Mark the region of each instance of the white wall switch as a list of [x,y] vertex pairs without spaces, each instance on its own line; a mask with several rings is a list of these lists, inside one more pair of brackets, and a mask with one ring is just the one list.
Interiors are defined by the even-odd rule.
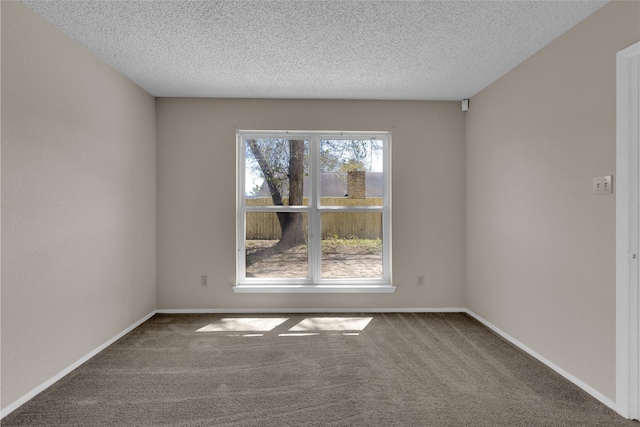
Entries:
[[612,175],[607,176],[593,177],[593,194],[596,195],[612,194]]

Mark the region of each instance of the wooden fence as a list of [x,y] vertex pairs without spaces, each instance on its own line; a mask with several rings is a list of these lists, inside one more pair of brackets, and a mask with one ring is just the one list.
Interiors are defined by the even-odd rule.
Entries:
[[[382,212],[331,212],[321,214],[322,238],[326,239],[336,236],[340,238],[350,238],[371,239],[382,238]],[[275,240],[281,238],[281,231],[276,212],[247,212],[246,217],[246,238],[250,240]],[[382,206],[383,198],[352,199],[343,197],[341,198],[322,198],[322,204],[330,206]],[[270,197],[246,198],[246,206],[259,206],[272,205],[273,203]],[[304,227],[307,227],[307,217],[304,213]],[[307,205],[308,201],[306,196],[303,201],[303,205]],[[288,203],[285,198],[284,204]]]

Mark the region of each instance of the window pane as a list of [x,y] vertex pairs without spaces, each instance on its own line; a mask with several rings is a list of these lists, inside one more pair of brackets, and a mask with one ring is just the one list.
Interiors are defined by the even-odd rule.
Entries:
[[247,205],[272,205],[299,206],[307,204],[308,188],[308,141],[304,140],[272,139],[245,139],[245,200]]
[[382,221],[382,212],[333,212],[321,214],[322,235],[321,250],[321,275],[322,279],[343,278],[357,279],[370,278],[383,278]]
[[325,206],[339,206],[346,205],[355,206],[383,206],[383,149],[381,140],[320,140],[320,167],[321,171],[320,180],[320,186],[321,204]]
[[276,213],[272,212],[247,212],[246,217],[245,263],[246,278],[308,278],[307,219],[307,213],[285,212]]

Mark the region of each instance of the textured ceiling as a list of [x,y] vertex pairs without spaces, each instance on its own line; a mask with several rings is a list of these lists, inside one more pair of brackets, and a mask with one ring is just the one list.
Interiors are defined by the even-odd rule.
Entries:
[[606,1],[227,1],[24,1],[27,5],[153,95],[161,97],[222,97],[255,98],[454,100],[469,98],[601,7]]

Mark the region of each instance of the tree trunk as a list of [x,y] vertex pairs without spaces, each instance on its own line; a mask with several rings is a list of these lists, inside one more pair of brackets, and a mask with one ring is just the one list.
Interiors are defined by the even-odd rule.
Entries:
[[[304,140],[289,140],[289,169],[288,173],[289,185],[289,206],[301,206],[303,203],[304,161]],[[296,212],[279,212],[278,217],[282,233],[282,236],[277,246],[284,249],[293,247],[306,242],[303,224],[303,217],[302,213]]]

